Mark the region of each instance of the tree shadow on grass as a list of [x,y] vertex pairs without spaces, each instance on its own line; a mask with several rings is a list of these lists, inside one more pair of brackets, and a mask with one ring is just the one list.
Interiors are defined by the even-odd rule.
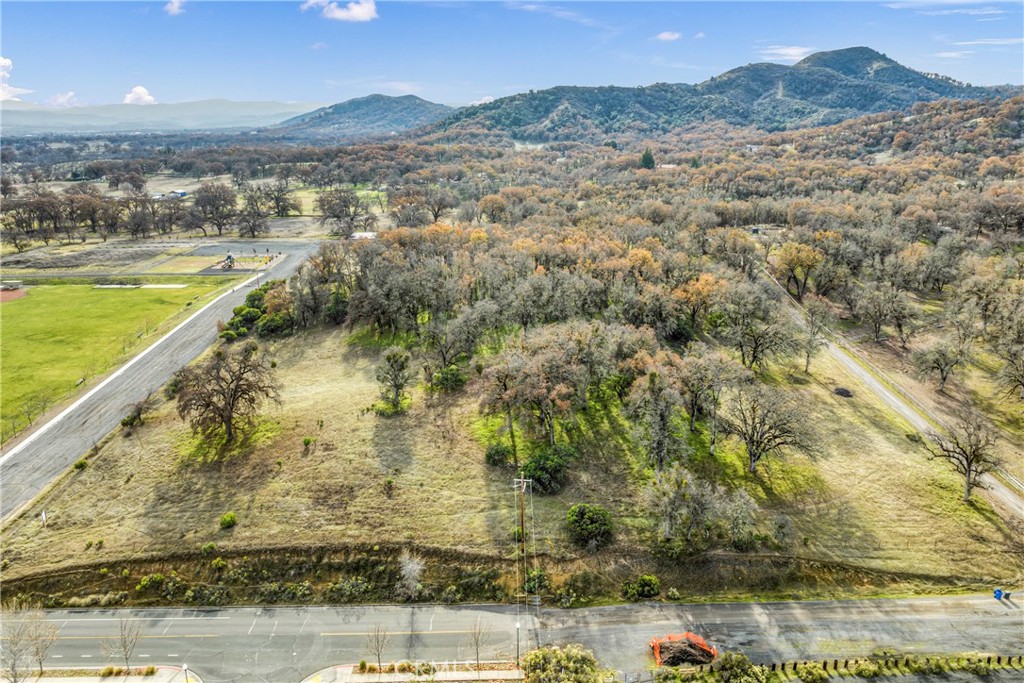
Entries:
[[274,476],[274,466],[268,457],[251,457],[280,430],[276,422],[265,420],[241,432],[235,444],[223,444],[223,438],[209,439],[189,435],[187,442],[178,449],[178,456],[170,476],[153,488],[146,506],[149,513],[140,519],[138,531],[153,541],[156,546],[164,547],[194,533],[202,534],[216,529],[220,515],[228,511],[236,512],[243,520],[254,496],[266,486],[268,480]]
[[236,431],[237,438],[231,443],[227,442],[223,432],[209,438],[201,434],[192,436],[180,453],[179,466],[208,465],[227,462],[251,454],[257,447],[266,443],[280,432],[280,425],[272,420],[258,420],[253,423],[239,427]]
[[404,411],[393,415],[384,416],[377,414],[373,415],[374,423],[371,444],[372,452],[377,458],[381,469],[386,472],[396,473],[408,470],[413,462],[414,433],[423,434],[422,414]]

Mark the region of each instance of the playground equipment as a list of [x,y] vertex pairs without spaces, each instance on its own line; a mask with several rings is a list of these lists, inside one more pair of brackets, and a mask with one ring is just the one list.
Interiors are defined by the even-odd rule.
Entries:
[[711,646],[701,637],[691,632],[687,632],[680,634],[672,634],[662,638],[653,638],[650,643],[657,665],[662,666],[699,665],[712,663],[718,654],[718,650]]

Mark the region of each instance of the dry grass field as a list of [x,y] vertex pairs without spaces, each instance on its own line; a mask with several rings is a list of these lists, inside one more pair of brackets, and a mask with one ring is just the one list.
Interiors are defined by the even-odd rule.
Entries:
[[[165,402],[129,437],[113,435],[82,471],[72,472],[26,514],[3,531],[7,579],[89,563],[113,567],[134,559],[196,550],[208,542],[235,556],[269,547],[405,544],[501,559],[511,557],[514,520],[511,474],[483,464],[484,443],[492,425],[478,413],[473,383],[458,395],[429,398],[416,389],[409,414],[385,419],[366,409],[378,398],[374,373],[377,351],[356,344],[344,333],[321,331],[278,342],[275,349],[281,373],[282,405],[268,409],[244,449],[214,462]],[[820,445],[815,456],[789,455],[773,462],[755,478],[745,474],[742,450],[729,439],[715,460],[697,453],[690,466],[704,476],[747,489],[764,510],[763,528],[779,514],[791,518],[795,530],[784,557],[813,560],[819,568],[815,586],[803,585],[803,595],[837,595],[946,590],[1024,578],[1019,532],[1008,528],[982,498],[962,504],[959,478],[908,438],[906,429],[836,365],[819,357],[809,379],[794,367],[777,367],[772,379],[802,394],[811,410]],[[687,569],[658,565],[647,548],[648,527],[641,513],[641,480],[629,458],[628,433],[613,414],[587,418],[575,429],[581,453],[571,484],[560,496],[533,499],[537,551],[554,567],[555,577],[578,571],[618,571],[659,567],[668,583],[691,595],[700,590],[700,582],[683,585]],[[562,526],[567,507],[577,502],[599,502],[614,512],[617,543],[597,556],[580,555],[567,544]],[[779,594],[728,581],[710,591],[721,598]],[[238,514],[238,526],[222,531],[217,520],[228,510]],[[850,387],[855,395],[847,400],[832,393],[836,386]],[[50,524],[43,529],[38,514],[45,509]]]

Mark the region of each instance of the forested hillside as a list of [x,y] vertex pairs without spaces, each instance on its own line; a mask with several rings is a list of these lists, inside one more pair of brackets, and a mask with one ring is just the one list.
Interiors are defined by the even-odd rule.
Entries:
[[569,140],[600,142],[611,139],[661,135],[683,127],[717,120],[735,126],[752,126],[766,131],[826,125],[871,113],[904,110],[919,102],[953,98],[964,99],[1009,95],[1013,89],[977,88],[942,77],[915,72],[868,48],[860,47],[814,54],[792,66],[768,63],[741,66],[697,85],[662,83],[644,87],[559,87],[516,95],[459,111],[433,127],[433,136],[440,140],[499,139],[503,137],[530,142]]

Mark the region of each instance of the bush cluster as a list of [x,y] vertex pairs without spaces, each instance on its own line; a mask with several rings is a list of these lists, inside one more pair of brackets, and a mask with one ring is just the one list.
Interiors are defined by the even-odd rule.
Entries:
[[489,465],[495,467],[507,467],[512,461],[513,452],[511,446],[501,443],[493,443],[487,446],[485,454],[485,462]]
[[330,585],[328,592],[332,599],[342,602],[357,602],[368,597],[372,590],[372,584],[360,575],[355,577],[341,579]]
[[576,451],[568,446],[559,445],[537,451],[530,456],[522,466],[522,477],[533,480],[533,485],[538,492],[545,494],[554,494],[560,492],[567,483],[569,466],[576,457]]
[[610,513],[602,506],[580,503],[571,507],[567,514],[566,519],[570,537],[575,544],[592,551],[607,545],[612,539],[612,523]]
[[468,378],[457,365],[452,364],[436,372],[431,376],[430,383],[430,388],[439,391],[454,391],[464,386]]
[[825,683],[829,680],[829,675],[819,663],[809,663],[807,664],[798,666],[796,672],[800,680],[804,683]]
[[528,594],[539,594],[547,592],[551,587],[550,579],[546,572],[541,568],[535,568],[527,571],[524,583],[524,588]]
[[261,337],[284,336],[290,335],[296,325],[290,310],[280,310],[268,312],[266,302],[267,293],[273,290],[286,288],[283,280],[272,280],[249,292],[246,298],[245,303],[233,309],[233,316],[226,324],[220,335],[222,339],[229,342],[245,336],[252,332]]
[[660,592],[660,581],[655,575],[643,575],[634,580],[625,582],[622,587],[622,594],[624,598],[630,601],[637,601],[656,597]]

